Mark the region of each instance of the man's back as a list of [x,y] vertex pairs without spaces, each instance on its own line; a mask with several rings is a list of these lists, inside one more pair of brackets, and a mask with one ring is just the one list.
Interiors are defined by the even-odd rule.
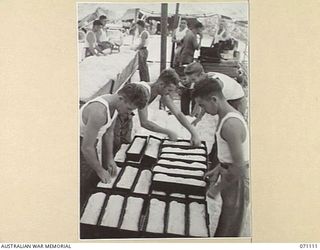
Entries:
[[186,34],[183,39],[182,49],[181,54],[181,59],[180,59],[182,64],[187,64],[193,62],[194,57],[194,53],[198,46],[197,39],[196,35],[190,30],[188,30],[187,29]]

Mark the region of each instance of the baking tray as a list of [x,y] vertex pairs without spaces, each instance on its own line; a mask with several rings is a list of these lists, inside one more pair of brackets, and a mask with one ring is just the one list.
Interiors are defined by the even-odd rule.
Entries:
[[[121,168],[125,166],[127,160],[127,156],[126,155],[124,162],[120,162],[115,160],[115,161],[117,165],[117,166],[121,167]],[[125,156],[126,154],[127,149],[125,152]]]
[[[151,138],[161,141],[160,142],[158,153],[156,158],[154,158],[150,156],[144,154],[142,158],[142,159],[141,163],[142,167],[147,168],[151,168],[152,165],[156,163],[159,156],[162,144],[163,139],[150,135],[148,141],[148,143]],[[146,148],[145,150],[147,150],[147,145]]]
[[140,169],[135,166],[129,165],[132,167],[136,169],[137,169],[137,173],[134,180],[132,185],[130,189],[123,188],[119,187],[117,187],[118,182],[119,182],[123,175],[127,166],[130,166],[128,165],[127,165],[121,169],[121,171],[118,176],[113,186],[113,190],[120,191],[121,193],[121,191],[125,193],[132,193],[137,181],[138,181],[138,177],[140,176],[141,169]]
[[[118,228],[121,233],[122,236],[125,236],[122,238],[127,238],[128,234],[129,236],[140,237],[141,235],[141,231],[142,227],[145,217],[147,206],[149,199],[150,198],[143,197],[139,195],[135,194],[129,194],[131,195],[127,195],[123,204],[123,205],[119,222]],[[125,229],[121,229],[121,225],[122,225],[125,213],[125,209],[127,205],[127,201],[129,197],[134,197],[141,198],[143,199],[143,203],[140,215],[139,214],[138,231],[133,231]]]
[[[152,171],[149,169],[140,169],[136,177],[136,179],[131,190],[131,191],[134,195],[138,195],[147,199],[149,196],[151,192],[152,188]],[[136,187],[141,174],[143,170],[149,170],[151,173],[151,183],[148,189],[148,192],[146,194],[140,193],[134,191]]]
[[[169,165],[161,163],[157,163],[157,165],[162,166],[169,168],[177,168],[187,170],[198,170],[205,171],[209,168],[208,167],[207,163],[201,162],[199,162],[205,165],[206,167],[206,169],[202,169],[191,167],[180,166],[174,165]],[[161,158],[158,160],[164,159],[162,160],[166,160],[172,162],[178,161],[190,164],[194,162],[192,161],[187,161],[183,160],[175,159],[174,160],[165,158]]]
[[[136,135],[132,141],[126,152],[126,159],[127,161],[140,162],[147,144],[147,138],[149,137],[145,136]],[[131,149],[131,148],[136,138],[144,138],[145,140],[144,146],[143,146],[141,151],[140,154],[132,154],[127,152]]]
[[[207,152],[206,148],[189,148],[183,147],[185,148],[176,146],[174,147],[168,146],[164,146],[162,147],[161,148],[159,153],[159,157],[162,153],[174,154],[189,155],[196,155],[205,156],[205,157],[207,156]],[[170,148],[168,147],[174,148],[178,148],[183,150],[200,149],[204,150],[206,152],[202,153],[190,152],[166,152],[162,150],[165,148]]]
[[[155,181],[153,180],[155,173],[153,173],[152,178],[152,182],[151,187],[152,185],[152,190],[165,192],[167,194],[175,193],[179,193],[189,195],[201,195],[201,196],[205,195],[206,190],[206,186],[202,187],[193,185],[181,184],[167,182]],[[174,177],[173,175],[168,174],[166,175]],[[188,177],[186,178],[194,179],[196,178],[193,178]]]
[[205,209],[206,213],[205,215],[207,234],[209,236],[205,237],[201,237],[203,238],[207,238],[210,237],[210,231],[209,226],[210,222],[209,217],[207,203],[205,199],[203,200],[196,199],[190,198],[188,196],[187,201],[187,205],[188,215],[187,213],[188,219],[188,233],[187,231],[188,236],[193,238],[195,237],[200,238],[200,236],[191,236],[190,233],[190,221],[189,216],[190,218],[189,204],[193,202],[197,202],[198,203],[203,204],[205,205]]
[[[175,177],[191,178],[200,180],[204,180],[204,176],[205,172],[204,170],[196,169],[198,170],[192,169],[187,169],[173,166],[161,164],[157,165],[154,165],[152,169],[152,172],[155,173],[160,173],[169,175]],[[203,172],[203,174],[202,176],[190,175],[174,173],[166,173],[160,172],[156,170],[155,169],[156,166],[159,166],[173,169],[177,169],[193,171],[199,171]]]
[[[177,168],[187,170],[194,170],[207,171],[207,164],[202,163],[206,166],[206,169],[201,169],[193,167],[188,167],[176,165],[169,165],[161,163],[157,163],[157,165],[169,168]],[[171,160],[164,158],[159,158],[162,159],[167,160],[173,162],[176,160]],[[194,162],[187,162],[178,160],[178,161],[183,162],[190,164]]]
[[120,169],[114,182],[112,186],[110,187],[100,187],[96,186],[100,183],[100,179],[97,184],[96,184],[94,189],[99,190],[103,192],[105,191],[103,190],[113,190],[115,186],[115,182],[116,183],[118,178],[120,174],[123,170],[123,168],[121,167],[119,167]]
[[208,156],[207,155],[203,155],[195,154],[194,155],[204,156],[205,158],[205,160],[195,160],[181,159],[177,159],[169,158],[162,155],[164,154],[168,154],[183,155],[187,155],[189,154],[181,153],[162,153],[159,155],[159,159],[164,159],[174,161],[183,161],[187,163],[189,163],[198,162],[203,163],[207,165],[208,160]]
[[[201,143],[205,144],[202,146],[201,145],[197,147],[187,146],[185,146],[170,144],[171,141],[173,143],[173,141],[168,140],[170,139],[163,139],[162,142],[162,147],[172,147],[187,148],[207,148],[206,143],[205,141],[201,141]],[[176,141],[180,142],[190,142],[190,140],[183,140],[182,141],[181,139]],[[165,142],[170,142],[167,144],[165,144]]]
[[[122,192],[105,190],[106,197],[104,201],[103,205],[100,211],[96,225],[92,225],[80,223],[80,239],[93,239],[114,238],[138,238],[142,237],[140,232],[146,211],[146,206],[149,199],[138,195],[125,193]],[[138,231],[134,231],[126,230],[120,228],[124,217],[128,197],[135,197],[144,199],[143,205],[139,219]],[[108,203],[109,197],[112,195],[120,195],[124,197],[124,201],[122,205],[121,212],[119,220],[117,227],[110,227],[101,225],[101,224],[105,209]],[[90,196],[95,193],[100,192],[96,190],[89,195],[85,204],[81,212],[81,218],[88,201]]]
[[[169,214],[169,205],[171,201],[177,201],[177,202],[186,204],[186,200],[165,196],[167,197],[155,195],[151,195],[149,200],[147,204],[146,214],[145,215],[145,219],[142,228],[142,237],[149,238],[179,238],[186,237],[189,230],[188,227],[189,223],[186,220],[188,217],[186,213],[187,206],[186,205],[185,207],[185,231],[184,235],[173,234],[167,233]],[[146,230],[148,222],[149,216],[150,210],[149,212],[150,206],[150,202],[153,198],[157,199],[161,201],[165,202],[164,223],[164,229],[163,233],[157,233],[147,232]]]

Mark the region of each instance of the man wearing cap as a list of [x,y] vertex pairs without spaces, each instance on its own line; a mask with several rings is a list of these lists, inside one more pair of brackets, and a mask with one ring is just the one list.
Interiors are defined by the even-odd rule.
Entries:
[[[218,79],[222,87],[222,92],[229,104],[237,110],[244,115],[246,110],[246,105],[247,105],[244,92],[242,87],[237,81],[226,75],[221,73],[215,72],[211,72],[205,73],[203,68],[201,64],[197,62],[195,62],[188,65],[187,66],[184,71],[188,82],[196,84],[198,81],[207,77],[215,79]],[[198,117],[194,120],[192,124],[195,125],[200,121],[204,114],[204,111],[202,110]],[[199,108],[196,104],[196,106],[193,113],[199,113]]]

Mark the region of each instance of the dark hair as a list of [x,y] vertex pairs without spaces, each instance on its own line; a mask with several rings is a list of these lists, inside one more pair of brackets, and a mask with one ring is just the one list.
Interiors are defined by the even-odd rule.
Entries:
[[99,18],[99,20],[107,19],[108,18],[104,15],[101,15]]
[[193,24],[193,27],[194,29],[203,28],[203,27],[202,23],[198,22],[197,22]]
[[206,77],[206,78],[201,80],[197,83],[195,85],[194,89],[192,93],[192,97],[194,98],[198,97],[203,98],[207,97],[213,94],[214,94],[220,97],[223,97],[222,88],[218,80],[216,79]]
[[139,109],[143,109],[146,105],[148,101],[149,95],[149,94],[146,88],[139,84],[130,83],[126,83],[118,92],[118,94],[122,96],[130,103],[134,105]]
[[93,22],[93,26],[95,26],[100,25],[98,26],[103,25],[100,20],[96,20]]
[[168,69],[166,69],[161,72],[159,78],[157,79],[161,81],[166,85],[167,85],[174,84],[172,85],[178,86],[180,81],[180,79],[178,75],[174,69],[170,68]]
[[138,25],[139,25],[144,28],[145,26],[145,22],[143,20],[139,20],[135,23]]
[[188,26],[188,21],[185,19],[181,19],[180,23],[183,21],[185,21]]

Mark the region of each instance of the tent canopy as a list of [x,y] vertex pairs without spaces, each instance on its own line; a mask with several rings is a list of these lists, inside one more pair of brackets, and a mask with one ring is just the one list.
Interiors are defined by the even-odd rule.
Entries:
[[112,21],[116,19],[116,15],[113,11],[105,9],[101,7],[98,7],[94,12],[86,16],[80,20],[78,22],[79,29],[80,28],[87,26],[93,22],[94,20],[98,19],[101,15],[105,15],[107,18],[107,20]]

